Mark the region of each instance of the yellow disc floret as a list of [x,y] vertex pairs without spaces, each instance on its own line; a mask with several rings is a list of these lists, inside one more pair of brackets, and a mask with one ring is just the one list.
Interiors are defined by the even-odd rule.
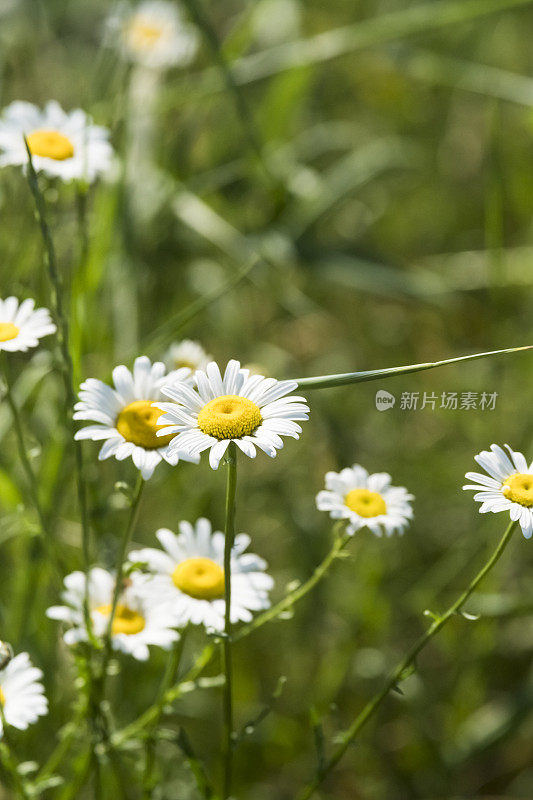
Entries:
[[207,403],[198,414],[198,426],[203,432],[220,440],[242,437],[253,433],[262,422],[262,417],[259,407],[247,398],[234,395],[225,395],[216,398]]
[[207,557],[194,557],[179,563],[175,568],[172,574],[173,583],[180,591],[196,599],[212,600],[224,597],[225,588],[224,571],[220,565]]
[[158,424],[158,420],[164,412],[154,406],[151,401],[139,400],[126,405],[119,414],[116,421],[116,427],[120,434],[129,442],[146,449],[155,449],[163,447],[171,441],[175,434],[158,437],[156,433],[164,427]]
[[70,139],[62,133],[52,130],[37,130],[26,136],[31,155],[49,158],[62,161],[74,157],[74,147]]
[[[112,635],[121,634],[133,635],[141,632],[145,627],[145,619],[141,614],[125,605],[119,603],[116,607],[112,627]],[[109,604],[97,606],[96,610],[105,616],[109,616],[113,607]]]
[[344,502],[346,506],[360,516],[368,518],[385,514],[387,509],[386,504],[381,494],[369,490],[364,488],[358,488],[348,492],[344,499]]
[[0,688],[0,706],[4,707],[6,700],[5,695],[1,687]]
[[504,481],[502,491],[504,495],[507,499],[527,507],[533,506],[533,474],[520,474],[518,473],[511,476]]
[[17,326],[10,322],[0,322],[0,342],[4,342],[13,339],[17,337],[20,331]]
[[132,49],[141,51],[151,49],[163,35],[163,27],[146,21],[141,18],[136,18],[130,23],[126,30],[126,38],[129,45]]

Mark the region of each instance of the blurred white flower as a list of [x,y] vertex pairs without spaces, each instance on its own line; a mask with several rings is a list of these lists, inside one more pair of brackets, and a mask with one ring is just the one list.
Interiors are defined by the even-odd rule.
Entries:
[[0,166],[13,165],[24,165],[29,161],[23,136],[26,137],[36,171],[42,171],[52,177],[60,177],[64,182],[77,179],[92,182],[99,175],[109,172],[112,166],[113,150],[108,140],[110,132],[105,128],[93,125],[84,111],[79,108],[67,114],[56,101],[50,101],[42,111],[31,103],[17,101],[12,103],[4,110],[0,119]]
[[[178,632],[173,629],[174,616],[170,610],[156,600],[152,592],[149,598],[143,590],[146,580],[144,576],[134,573],[126,582],[117,604],[113,621],[111,641],[113,649],[131,655],[138,660],[147,660],[149,656],[149,645],[155,645],[167,650],[180,638]],[[49,618],[65,622],[69,627],[63,636],[66,644],[73,645],[87,640],[83,609],[86,583],[86,575],[77,570],[64,578],[65,590],[62,594],[63,605],[50,607],[46,613]],[[115,586],[115,576],[101,567],[93,567],[89,574],[88,600],[94,635],[103,639],[108,628]]]
[[131,61],[153,69],[163,69],[178,65],[184,66],[190,63],[195,56],[198,46],[198,35],[193,25],[185,19],[178,6],[166,0],[146,0],[133,9],[123,6],[107,20],[107,41],[117,41],[123,55]]
[[193,372],[199,369],[204,369],[212,358],[211,356],[207,354],[199,342],[186,339],[181,341],[173,343],[169,348],[164,356],[164,360],[169,370],[174,370],[185,367],[190,368]]
[[[28,653],[22,652],[11,659],[4,669],[0,670],[0,703],[2,707],[6,723],[23,731],[41,716],[46,715],[48,711],[48,705],[43,686],[39,681],[43,676],[42,671],[32,666]],[[3,725],[0,721],[0,733]]]
[[[213,531],[210,521],[202,517],[193,525],[184,521],[179,523],[179,536],[167,529],[158,530],[156,535],[165,551],[149,548],[130,552],[129,561],[146,563],[153,576],[145,585],[145,591],[161,601],[167,601],[175,614],[178,626],[184,626],[189,622],[219,631],[224,629],[225,602],[224,597],[224,533]],[[253,611],[265,609],[271,606],[267,595],[273,585],[273,579],[264,572],[267,566],[266,562],[256,555],[244,552],[250,543],[250,537],[245,534],[237,534],[231,556],[231,623],[251,621]]]
[[34,300],[28,298],[19,304],[19,300],[12,296],[0,301],[0,350],[13,351],[26,351],[39,345],[39,339],[56,332],[56,327],[50,318],[50,313],[47,308],[34,309]]
[[161,392],[176,403],[156,403],[165,413],[158,421],[169,426],[162,429],[158,435],[175,435],[169,446],[170,454],[185,451],[192,457],[210,448],[209,460],[212,468],[216,470],[229,445],[233,441],[245,455],[255,458],[257,446],[273,458],[283,445],[282,435],[298,439],[302,429],[296,420],[307,420],[309,409],[303,397],[286,395],[297,387],[297,381],[279,381],[259,375],[251,375],[247,369],[241,369],[238,361],[233,360],[228,362],[223,379],[216,363],[210,361],[205,371],[199,370],[194,375],[197,391],[184,384],[165,385]]
[[386,473],[369,474],[362,466],[356,464],[349,468],[342,469],[340,473],[328,472],[325,477],[326,489],[319,492],[316,498],[317,509],[329,512],[330,518],[350,520],[345,531],[352,535],[359,529],[367,527],[377,536],[381,536],[383,531],[389,536],[396,532],[402,534],[413,516],[411,501],[415,498],[403,487],[391,486],[391,476]]
[[185,385],[190,384],[190,369],[184,368],[167,373],[163,362],[152,363],[148,357],[142,356],[135,360],[132,373],[124,364],[113,369],[113,388],[99,380],[91,378],[81,384],[79,395],[81,401],[75,404],[74,420],[89,420],[95,423],[78,430],[75,439],[105,440],[99,454],[99,461],[113,456],[120,461],[130,457],[146,481],[151,477],[156,466],[163,460],[173,465],[177,464],[179,459],[198,463],[199,456],[179,452],[176,448],[170,453],[169,444],[173,436],[159,438],[156,433],[161,429],[160,420],[162,413],[153,402],[162,399],[161,387],[165,384],[176,382]]
[[501,511],[508,512],[512,521],[518,521],[525,538],[530,539],[533,533],[533,462],[528,465],[523,453],[514,451],[507,445],[508,454],[498,445],[492,443],[490,451],[483,451],[475,456],[475,460],[489,475],[473,472],[466,473],[466,478],[476,482],[462,487],[466,490],[475,490],[474,500],[481,502],[480,513],[492,512],[497,513]]

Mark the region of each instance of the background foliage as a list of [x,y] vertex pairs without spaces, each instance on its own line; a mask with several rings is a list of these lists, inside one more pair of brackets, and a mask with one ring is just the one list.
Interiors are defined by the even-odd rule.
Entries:
[[[187,3],[211,23],[223,50],[214,53],[206,37],[194,65],[156,78],[126,67],[101,39],[108,1],[3,2],[0,29],[0,86],[2,106],[16,99],[84,108],[110,129],[124,169],[83,196],[58,184],[47,188],[50,219],[64,275],[72,291],[76,377],[108,377],[112,367],[141,353],[160,358],[173,339],[198,338],[220,363],[233,356],[279,378],[390,366],[527,343],[531,329],[533,152],[532,12],[529,6],[441,26],[437,10],[455,5],[434,2],[434,23],[407,37],[401,27],[416,5],[405,0],[308,0],[300,5],[274,0]],[[239,724],[255,716],[274,691],[280,674],[288,679],[272,714],[242,743],[237,757],[240,798],[292,798],[316,767],[309,707],[314,705],[327,739],[346,726],[424,625],[423,608],[441,608],[468,580],[503,528],[503,519],[479,517],[470,496],[459,491],[475,451],[505,441],[531,455],[530,358],[521,354],[376,383],[309,393],[313,413],[300,442],[290,442],[274,462],[261,455],[240,469],[237,527],[252,534],[253,550],[267,558],[280,596],[289,582],[307,577],[330,545],[331,525],[313,506],[325,472],[358,462],[372,471],[388,471],[416,495],[416,520],[405,537],[385,541],[360,533],[324,583],[298,606],[292,619],[275,621],[235,647]],[[478,623],[457,618],[420,658],[418,669],[387,702],[322,790],[323,798],[374,800],[415,798],[530,797],[533,775],[531,544],[518,536],[503,561],[468,607],[482,614]],[[43,671],[52,713],[14,741],[21,758],[43,760],[59,727],[69,720],[74,666],[42,610],[57,600],[58,582],[33,538],[37,530],[17,460],[8,410],[0,405],[0,622],[2,638],[29,652]],[[18,398],[23,403],[44,502],[64,550],[65,570],[80,567],[80,535],[62,396],[51,352],[14,358]],[[0,264],[3,292],[49,302],[40,241],[27,184],[15,168],[0,174]],[[219,528],[223,522],[223,476],[202,466],[159,467],[147,488],[135,544],[152,544],[155,529],[206,514]],[[92,521],[101,564],[111,566],[125,516],[123,496],[113,488],[117,480],[133,481],[133,465],[96,461],[97,446],[86,445]],[[187,695],[165,721],[170,730],[184,722],[211,775],[219,770],[219,689]],[[148,666],[124,659],[113,689],[122,724],[135,717],[153,698],[165,658],[155,650]],[[495,411],[402,410],[398,401],[402,392],[499,392]],[[161,797],[197,798],[191,774],[171,736],[162,746]],[[355,45],[338,58],[321,60],[318,34],[345,26]],[[311,43],[293,69],[277,70],[276,64],[307,38]],[[373,397],[379,387],[397,395],[395,409],[377,412]],[[220,60],[233,64],[236,85],[226,86]],[[124,776],[135,768],[135,753],[124,757]],[[254,69],[265,62],[271,73],[256,81]],[[218,297],[203,309],[194,303],[212,294]],[[109,774],[109,797],[120,791]]]

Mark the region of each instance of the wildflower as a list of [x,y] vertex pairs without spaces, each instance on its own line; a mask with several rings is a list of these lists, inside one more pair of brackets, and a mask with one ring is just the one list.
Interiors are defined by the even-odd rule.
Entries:
[[26,351],[30,348],[38,347],[39,339],[56,332],[56,326],[52,321],[48,309],[44,308],[34,310],[35,300],[28,299],[19,304],[19,300],[12,296],[0,301],[0,350],[13,351]]
[[181,368],[186,367],[194,372],[198,369],[205,369],[211,358],[199,343],[191,340],[186,339],[172,344],[165,355],[164,360],[170,370],[175,370]]
[[[152,595],[149,599],[143,589],[146,580],[142,575],[134,573],[126,583],[120,595],[112,623],[111,642],[113,649],[132,655],[136,660],[146,661],[149,656],[148,645],[158,645],[167,651],[180,635],[173,629],[174,615]],[[83,572],[77,571],[68,575],[64,580],[65,590],[61,595],[65,605],[50,607],[46,612],[48,617],[65,622],[70,626],[64,635],[65,644],[72,645],[88,640],[84,619],[84,604],[86,577]],[[110,572],[95,566],[89,574],[88,601],[94,636],[102,638],[107,634],[115,587],[115,578]]]
[[[159,529],[156,534],[164,551],[148,548],[130,553],[129,560],[136,562],[145,562],[153,576],[146,584],[146,592],[152,590],[155,596],[167,601],[174,612],[180,626],[191,623],[219,631],[224,629],[225,602],[224,551],[225,534],[217,531],[213,532],[211,524],[206,518],[199,518],[194,526],[184,521],[179,523],[179,536],[167,529]],[[266,562],[258,556],[245,552],[250,542],[250,537],[242,532],[235,537],[235,543],[231,553],[231,622],[252,620],[252,611],[269,608],[268,592],[274,584],[272,578],[264,572],[267,566]]]
[[198,38],[195,28],[183,18],[181,11],[172,3],[165,0],[147,0],[138,5],[134,10],[121,9],[108,20],[108,39],[118,35],[119,45],[125,57],[131,61],[153,69],[163,69],[178,65],[185,66],[191,62],[197,50]]
[[483,451],[475,456],[475,460],[488,474],[472,472],[466,473],[466,479],[476,482],[462,487],[466,490],[475,490],[474,500],[481,502],[479,513],[508,511],[512,521],[518,521],[525,538],[530,539],[533,533],[533,462],[529,465],[522,453],[513,451],[507,444],[508,454],[499,445],[491,444],[491,451]]
[[135,359],[133,373],[122,364],[113,370],[113,388],[99,380],[90,378],[80,385],[79,401],[75,406],[74,420],[90,420],[96,423],[80,429],[75,435],[75,439],[105,440],[99,454],[100,461],[115,456],[120,462],[130,456],[145,480],[150,478],[155,468],[163,459],[174,466],[181,459],[198,463],[199,456],[180,453],[175,447],[170,453],[169,444],[173,436],[158,437],[157,432],[161,429],[160,420],[162,413],[153,402],[162,398],[161,388],[164,383],[178,381],[184,385],[189,380],[190,370],[185,368],[166,374],[165,365],[161,362],[152,363],[145,355]]
[[[22,652],[10,659],[5,667],[0,670],[0,703],[6,723],[20,730],[24,730],[41,716],[47,715],[48,705],[43,686],[39,681],[43,676],[42,670],[32,666],[28,653]],[[0,732],[3,725],[0,721]]]
[[273,458],[277,450],[283,447],[282,435],[298,439],[302,429],[296,420],[307,420],[309,409],[303,397],[285,395],[297,388],[297,381],[279,381],[259,375],[251,375],[247,369],[241,369],[238,361],[233,360],[228,363],[223,378],[216,363],[211,361],[204,370],[197,370],[194,377],[196,390],[183,384],[165,385],[162,389],[163,394],[172,399],[176,403],[156,403],[165,413],[158,422],[168,425],[157,434],[165,436],[176,434],[170,444],[170,453],[185,451],[192,457],[210,448],[209,461],[213,470],[217,468],[230,443],[234,442],[245,455],[254,458],[258,447]]
[[64,182],[77,179],[93,182],[98,175],[108,172],[111,166],[113,151],[108,139],[109,133],[107,129],[92,124],[85,112],[79,108],[67,114],[56,101],[50,101],[43,111],[31,103],[16,101],[7,106],[0,120],[0,166],[26,164],[28,160],[24,137],[27,141],[35,171],[42,171],[51,177],[60,177]]
[[319,510],[328,511],[331,518],[349,520],[346,530],[351,536],[359,529],[367,527],[377,536],[381,536],[383,531],[389,536],[396,532],[403,533],[413,515],[410,503],[414,498],[404,487],[391,486],[391,476],[386,473],[369,474],[362,466],[355,464],[350,468],[344,468],[340,473],[330,472],[326,473],[325,480],[326,489],[319,492],[316,498],[316,503]]

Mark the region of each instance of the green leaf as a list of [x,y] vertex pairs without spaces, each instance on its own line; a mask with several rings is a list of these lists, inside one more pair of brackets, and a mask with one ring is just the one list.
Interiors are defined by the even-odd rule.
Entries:
[[296,379],[299,388],[310,389],[329,388],[346,385],[371,381],[389,377],[422,371],[465,361],[470,361],[497,355],[508,354],[533,349],[533,346],[522,346],[515,348],[510,348],[457,357],[440,361],[388,368],[384,369],[313,377]]

